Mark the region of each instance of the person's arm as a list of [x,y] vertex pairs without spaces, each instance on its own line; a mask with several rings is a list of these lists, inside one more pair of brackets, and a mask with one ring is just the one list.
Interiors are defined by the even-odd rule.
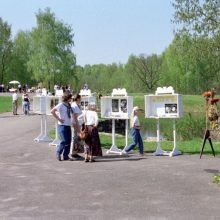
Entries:
[[95,125],[93,126],[97,127],[98,125],[98,121],[99,123],[98,119],[98,115],[95,111],[94,118],[95,116]]
[[57,110],[58,109],[54,108],[51,110],[51,113],[54,117],[55,118],[62,123],[64,123],[64,120],[62,119],[56,114]]
[[80,132],[80,128],[78,120],[78,114],[77,113],[73,113],[72,116],[74,119],[75,123],[73,124],[74,130],[75,128],[78,133]]

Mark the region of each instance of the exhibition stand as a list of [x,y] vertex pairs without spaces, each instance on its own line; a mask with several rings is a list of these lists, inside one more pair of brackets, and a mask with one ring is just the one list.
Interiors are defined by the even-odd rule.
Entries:
[[[181,151],[178,150],[176,144],[176,118],[179,118],[183,116],[182,103],[182,96],[174,93],[173,87],[158,87],[155,93],[155,95],[145,95],[145,118],[155,118],[157,121],[157,147],[155,152],[154,153],[155,156],[160,155],[167,155],[171,157],[177,155],[181,154]],[[173,147],[172,151],[169,152],[162,150],[160,143],[160,118],[168,119],[172,119],[173,121]]]
[[112,119],[112,144],[111,148],[107,151],[107,154],[112,153],[118,154],[122,155],[122,150],[117,147],[115,140],[115,120],[122,119],[120,120],[125,120],[125,125],[126,123],[125,130],[125,145],[124,150],[128,145],[128,121],[132,112],[133,106],[133,97],[127,96],[127,94],[126,89],[113,89],[112,94],[111,96],[107,96],[101,97],[101,117],[107,119]]

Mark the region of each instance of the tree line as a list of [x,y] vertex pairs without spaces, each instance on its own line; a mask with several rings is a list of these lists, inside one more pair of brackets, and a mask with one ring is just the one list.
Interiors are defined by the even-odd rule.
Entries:
[[87,83],[92,91],[107,93],[111,92],[113,88],[126,88],[128,92],[154,92],[158,86],[173,86],[176,92],[184,94],[200,94],[204,91],[212,87],[220,90],[220,64],[219,60],[220,56],[220,5],[219,1],[183,0],[173,0],[172,4],[175,12],[172,21],[175,31],[173,40],[161,54],[141,54],[137,55],[131,54],[128,58],[127,63],[123,64],[118,63],[89,65],[82,66],[78,65],[74,51],[74,35],[72,27],[57,19],[54,13],[48,7],[44,10],[39,10],[36,15],[37,25],[30,31],[19,31],[13,39],[11,35],[11,26],[0,17],[0,84],[6,84],[11,80],[17,79],[23,84],[27,84],[30,86],[42,85],[51,90],[55,84],[60,85],[70,85],[75,91],[79,91],[82,85]]

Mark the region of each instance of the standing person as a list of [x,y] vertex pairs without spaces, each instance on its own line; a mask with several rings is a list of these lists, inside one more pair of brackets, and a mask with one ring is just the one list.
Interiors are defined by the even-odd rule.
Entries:
[[18,97],[17,90],[15,89],[12,95],[12,99],[13,109],[13,115],[19,115],[17,114],[18,104]]
[[62,97],[62,103],[57,104],[51,111],[52,115],[58,120],[58,133],[60,137],[61,142],[60,143],[57,147],[56,156],[59,161],[61,161],[61,155],[63,155],[63,160],[73,160],[73,159],[69,157],[71,141],[71,121],[72,109],[70,103],[72,98],[72,94],[68,92],[64,92],[63,96]]
[[85,129],[87,129],[88,135],[86,139],[85,140],[85,162],[95,162],[95,159],[94,161],[93,156],[102,156],[102,151],[101,146],[100,139],[97,126],[98,126],[98,115],[96,112],[96,107],[95,103],[89,103],[88,108],[89,109],[85,111]]
[[143,143],[142,138],[140,132],[140,124],[138,116],[139,109],[138,106],[135,106],[133,109],[130,121],[130,125],[132,129],[132,135],[133,143],[128,146],[127,149],[123,150],[122,153],[126,154],[133,149],[138,143],[139,151],[140,155],[143,156]]
[[30,105],[30,100],[28,94],[24,91],[22,96],[22,100],[23,112],[25,115],[29,115]]
[[84,123],[83,118],[83,114],[80,107],[81,98],[81,94],[80,96],[77,92],[77,94],[75,94],[73,98],[73,102],[71,104],[72,109],[74,113],[73,123],[72,136],[72,144],[71,142],[72,148],[72,152],[71,156],[76,159],[84,159],[77,153],[83,153],[83,150],[84,148],[81,141],[79,137],[79,133],[83,123]]

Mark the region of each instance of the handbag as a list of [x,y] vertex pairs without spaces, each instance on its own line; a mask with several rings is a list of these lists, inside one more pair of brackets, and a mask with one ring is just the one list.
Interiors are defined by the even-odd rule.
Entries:
[[86,127],[82,130],[81,128],[79,136],[81,140],[85,140],[88,136],[88,132]]
[[[84,124],[84,125],[80,131],[80,134],[79,135],[80,139],[84,141],[88,136],[88,130],[86,125]],[[86,111],[85,113],[85,117],[84,120],[86,124],[87,119],[86,116]]]

